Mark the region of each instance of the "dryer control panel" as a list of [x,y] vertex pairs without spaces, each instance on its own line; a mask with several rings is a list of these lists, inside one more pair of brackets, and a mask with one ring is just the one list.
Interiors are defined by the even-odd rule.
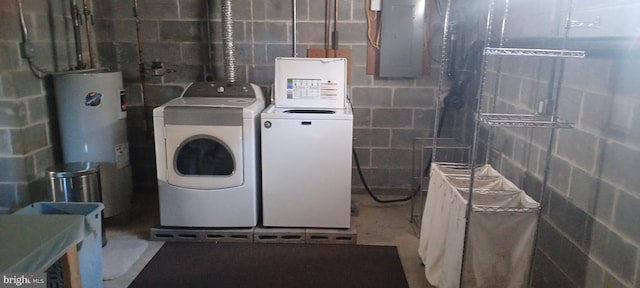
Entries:
[[255,92],[249,83],[237,83],[215,82],[194,82],[186,88],[181,97],[213,97],[236,98],[256,98],[256,94]]

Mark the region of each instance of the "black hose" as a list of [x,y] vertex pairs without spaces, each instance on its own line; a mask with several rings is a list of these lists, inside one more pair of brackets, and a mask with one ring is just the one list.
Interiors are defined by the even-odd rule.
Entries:
[[[445,97],[435,137],[440,138],[442,132],[448,109],[451,108],[458,110],[464,106],[464,98],[468,83],[472,80],[473,73],[479,66],[479,61],[481,60],[483,43],[482,41],[475,41],[471,46],[464,60],[466,66],[458,72],[463,73],[454,73],[455,77],[452,82],[448,95]],[[357,155],[355,149],[352,149],[353,156],[360,179],[366,191],[376,202],[385,204],[392,203],[402,202],[411,200],[422,188],[419,184],[416,190],[410,195],[402,198],[385,200],[379,199],[371,190],[366,181],[360,166],[359,160]],[[432,160],[432,153],[428,159],[423,171],[423,176],[429,175],[431,166]]]
[[[363,174],[355,148],[352,148],[352,152],[353,156],[360,179],[366,191],[376,202],[385,204],[403,202],[411,200],[420,190],[420,185],[416,188],[411,195],[401,198],[395,199],[383,200],[377,197],[371,190],[367,183]],[[441,114],[437,133],[437,137],[440,137],[445,117],[446,116],[447,106],[445,105]],[[425,166],[424,173],[428,176],[430,169],[432,160],[432,156],[430,155]]]
[[414,196],[412,195],[403,198],[386,200],[379,199],[370,189],[366,181],[362,172],[357,154],[354,147],[353,149],[352,147],[352,152],[359,176],[363,184],[366,191],[376,202],[386,204],[391,203],[404,202],[409,200]]

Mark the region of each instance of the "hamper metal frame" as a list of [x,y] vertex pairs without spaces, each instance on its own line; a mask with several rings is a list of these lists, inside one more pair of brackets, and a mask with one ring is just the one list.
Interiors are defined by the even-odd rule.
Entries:
[[[573,7],[573,0],[569,0],[569,10],[561,49],[557,50],[547,49],[532,49],[508,48],[504,47],[504,36],[509,8],[509,0],[501,0],[504,4],[504,11],[500,26],[498,47],[490,47],[492,38],[496,0],[489,0],[486,28],[485,45],[481,67],[481,78],[477,96],[474,119],[474,130],[469,159],[468,167],[476,167],[478,163],[479,134],[481,125],[488,127],[487,151],[485,155],[485,163],[489,163],[492,138],[492,127],[548,128],[552,130],[548,145],[542,187],[539,202],[541,209],[547,194],[547,187],[552,149],[556,139],[556,128],[572,128],[573,124],[562,120],[557,117],[557,106],[564,68],[564,58],[585,58],[585,51],[570,51],[565,49],[567,39],[570,28],[575,27],[571,18],[571,14]],[[486,72],[489,57],[545,57],[560,58],[559,65],[554,64],[551,85],[555,85],[555,91],[550,90],[549,100],[553,100],[550,114],[501,114],[495,113],[495,99],[498,95],[496,91],[488,104],[492,111],[486,112],[482,111],[482,101],[486,86]],[[450,31],[451,0],[447,0],[443,26],[443,39],[437,95],[435,103],[434,131],[437,131],[439,119],[440,96],[444,95],[445,75],[448,63],[449,49],[447,41]],[[474,208],[472,204],[474,191],[475,169],[471,169],[469,188],[469,195],[467,204],[465,229],[460,277],[460,287],[464,286],[463,277],[468,232],[470,221],[470,213]],[[531,261],[529,269],[529,287],[532,283],[536,252],[537,238],[540,225],[541,213],[538,213],[538,217]],[[432,142],[431,159],[435,162],[437,151],[440,147],[438,137],[434,137]],[[498,67],[496,87],[500,86],[500,72],[503,62],[498,58]],[[420,189],[422,189],[424,175],[420,175]],[[412,222],[413,220],[414,206],[412,198]],[[411,171],[415,171],[414,163]],[[414,183],[413,173],[411,183]]]

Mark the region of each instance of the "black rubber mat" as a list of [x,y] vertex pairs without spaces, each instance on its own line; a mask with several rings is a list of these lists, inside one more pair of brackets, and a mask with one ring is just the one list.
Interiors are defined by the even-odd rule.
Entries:
[[316,244],[234,243],[198,243],[166,242],[129,287],[287,287],[365,287],[372,288],[379,287],[400,288],[408,286],[396,247],[392,246],[342,245]]

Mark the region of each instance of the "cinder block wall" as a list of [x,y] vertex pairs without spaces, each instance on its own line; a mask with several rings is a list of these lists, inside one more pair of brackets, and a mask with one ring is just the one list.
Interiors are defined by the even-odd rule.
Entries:
[[[640,108],[637,77],[640,64],[637,58],[567,60],[560,96],[559,115],[576,124],[574,129],[557,131],[557,138],[552,147],[549,180],[550,193],[545,202],[538,244],[536,287],[638,287],[640,283],[640,185],[638,178],[640,139]],[[431,134],[436,75],[414,80],[382,79],[364,74],[365,29],[364,2],[340,0],[341,46],[354,50],[353,99],[355,110],[355,144],[371,185],[378,191],[389,193],[405,193],[408,183],[412,136]],[[45,168],[60,161],[51,78],[37,79],[18,52],[21,39],[16,1],[4,1],[0,8],[0,210],[22,206],[41,197]],[[160,78],[149,77],[147,91],[149,109],[177,96],[186,83],[202,79],[207,57],[203,1],[140,0],[145,63],[158,59],[179,72]],[[154,191],[155,171],[153,145],[143,132],[134,25],[131,1],[111,0],[93,2],[99,55],[103,65],[124,72],[129,104],[129,134],[136,192]],[[234,10],[240,79],[266,86],[272,82],[273,58],[291,54],[291,1],[234,0]],[[537,198],[541,187],[550,130],[497,130],[492,143],[491,163]],[[37,52],[34,62],[48,70],[67,70],[75,64],[67,0],[45,1],[25,0],[25,14]],[[505,112],[530,112],[539,99],[547,96],[552,63],[538,59],[509,59],[488,68],[495,74],[501,64],[500,97],[497,110]],[[560,28],[565,1],[546,0],[543,5],[538,1],[528,1],[533,7],[513,7],[512,36],[527,30],[533,36],[558,36]],[[307,47],[322,47],[324,10],[321,1],[298,0],[299,54],[303,56]],[[593,3],[585,12],[617,16],[623,27],[636,27],[632,18]],[[213,21],[216,75],[221,75],[220,22]],[[219,19],[220,1],[213,1],[213,14]],[[639,11],[634,6],[616,11]],[[354,180],[355,192],[361,187],[358,180]],[[625,6],[633,0],[615,2]]]
[[[559,116],[576,124],[573,129],[558,129],[552,148],[548,176],[548,192],[545,200],[538,245],[537,270],[545,281],[538,287],[609,287],[601,283],[616,283],[622,287],[636,287],[640,254],[640,229],[638,225],[640,218],[640,198],[637,172],[640,167],[640,146],[637,129],[639,115],[636,111],[640,104],[637,81],[630,79],[640,72],[640,61],[595,59],[567,60],[563,84],[560,90]],[[494,129],[490,162],[509,178],[539,200],[551,131],[545,128],[531,129]],[[534,60],[509,60],[502,61],[502,85],[498,92],[497,111],[513,113],[535,113],[530,107],[538,102],[529,100],[533,87],[542,87],[545,92],[549,84],[539,79],[549,79],[549,68],[535,76],[516,67],[535,67]]]
[[[0,7],[0,214],[8,212],[12,209],[18,208],[37,200],[41,200],[45,189],[43,178],[45,169],[55,163],[60,150],[58,145],[57,126],[54,109],[51,78],[47,77],[40,79],[31,72],[26,59],[21,58],[19,44],[22,40],[17,1],[3,1]],[[64,40],[74,39],[65,25],[70,20],[63,15],[69,15],[66,1],[24,1],[25,20],[30,38],[37,50],[33,62],[41,68],[50,71],[68,69],[73,65],[73,44]]]
[[[367,30],[364,0],[339,0],[339,17],[340,47],[353,49],[352,96],[354,111],[354,144],[367,180],[377,194],[407,194],[409,189],[412,141],[413,137],[430,135],[433,125],[434,100],[437,82],[437,72],[417,79],[385,79],[365,74]],[[139,2],[145,64],[149,65],[152,60],[161,60],[167,67],[178,71],[163,77],[147,77],[148,116],[151,109],[179,95],[180,88],[192,81],[202,81],[209,59],[206,32],[205,0],[175,0],[143,1]],[[132,12],[132,1],[124,0],[95,1],[95,9],[98,45],[102,61],[108,66],[123,71],[128,94],[130,146],[136,186],[142,190],[154,190],[156,185],[153,141],[144,136],[142,121],[144,117],[140,102],[135,24]],[[259,1],[255,0],[234,0],[233,5],[234,32],[238,81],[248,81],[262,86],[267,93],[274,78],[274,58],[292,55],[292,0]],[[306,48],[324,48],[324,1],[298,0],[297,52],[299,57],[306,57]],[[215,0],[211,6],[213,42],[214,73],[218,80],[224,80],[221,32],[221,0]],[[353,176],[354,193],[363,192],[362,185],[354,169]]]
[[[491,58],[488,63],[487,82],[483,105],[483,111],[490,111],[495,97],[495,113],[535,113],[539,101],[558,93],[558,116],[574,123],[574,129],[556,129],[556,138],[549,147],[552,130],[545,128],[528,129],[504,128],[493,128],[489,139],[487,129],[481,129],[479,162],[485,161],[486,145],[490,139],[489,162],[511,180],[539,200],[547,159],[547,150],[551,149],[546,197],[543,201],[542,217],[538,237],[534,287],[640,287],[640,182],[637,172],[640,168],[640,136],[638,130],[640,123],[640,83],[637,76],[640,71],[640,52],[631,40],[616,50],[613,42],[600,39],[589,42],[581,48],[608,47],[607,53],[587,53],[587,58],[562,60],[536,57],[515,57]],[[524,37],[562,37],[570,1],[547,1],[542,5],[536,1],[511,1],[505,37],[511,40]],[[627,11],[640,11],[640,5],[634,1],[621,1],[607,5],[594,2],[574,1],[572,20],[593,21],[596,16],[601,16],[603,27],[594,29],[580,28],[572,30],[568,36],[585,37],[637,35],[638,22]],[[556,79],[562,80],[559,87],[552,82],[554,71]],[[483,15],[487,11],[475,11]]]
[[[178,70],[163,77],[146,77],[146,112],[141,105],[135,23],[133,15],[133,0],[90,1],[99,66],[123,72],[128,104],[128,132],[135,193],[154,193],[156,189],[155,155],[153,141],[144,125],[145,113],[151,128],[151,109],[178,96],[187,83],[203,80],[209,60],[206,32],[205,0],[139,0],[144,61],[147,68],[155,60],[161,60],[168,68]],[[431,76],[414,79],[385,79],[365,74],[367,27],[363,0],[339,0],[340,47],[353,50],[352,99],[354,108],[354,144],[370,186],[379,194],[407,194],[409,189],[412,141],[413,137],[431,135],[437,79],[437,66]],[[42,198],[44,190],[44,169],[61,161],[52,81],[50,75],[40,79],[31,73],[27,61],[20,57],[19,46],[21,41],[17,1],[8,1],[0,6],[0,92],[0,198],[0,209],[5,212],[11,207],[20,207]],[[292,0],[233,0],[238,80],[252,82],[262,86],[267,94],[272,83],[275,56],[292,56]],[[32,40],[36,46],[36,55],[33,62],[47,71],[66,71],[75,66],[75,54],[68,1],[56,0],[45,2],[24,0],[25,16]],[[298,56],[305,57],[307,48],[322,48],[324,44],[324,1],[298,0]],[[221,1],[215,0],[211,4],[214,72],[218,80],[223,80],[221,37]],[[354,169],[353,185],[355,194],[364,191]],[[88,51],[84,25],[81,30],[85,55]]]

